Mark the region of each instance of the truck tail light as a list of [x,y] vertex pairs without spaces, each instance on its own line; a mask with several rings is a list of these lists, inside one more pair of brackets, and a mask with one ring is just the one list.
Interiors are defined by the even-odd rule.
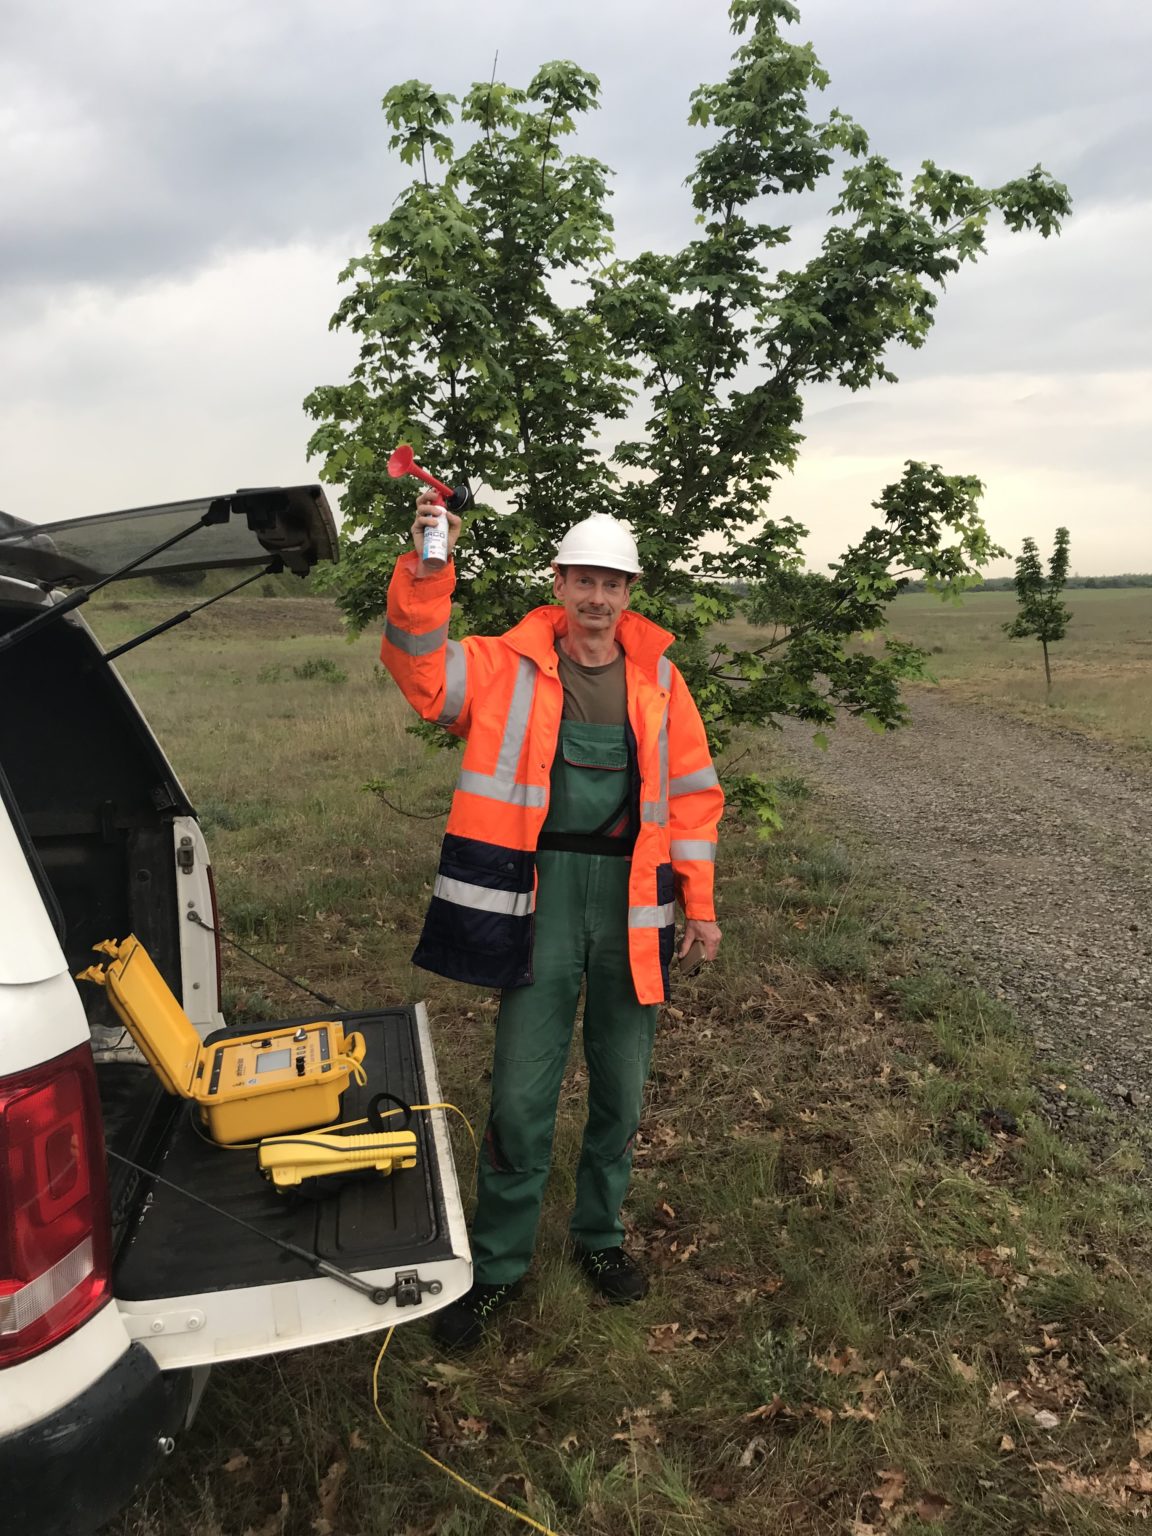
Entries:
[[39,1353],[79,1327],[110,1298],[110,1226],[101,1112],[91,1048],[86,1044],[26,1072],[0,1079],[0,1368]]

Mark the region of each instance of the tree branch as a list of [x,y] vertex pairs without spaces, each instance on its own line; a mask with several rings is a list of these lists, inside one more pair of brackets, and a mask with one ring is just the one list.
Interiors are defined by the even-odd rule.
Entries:
[[542,199],[544,194],[547,155],[551,146],[551,135],[556,113],[556,102],[554,101],[551,109],[541,157],[540,178],[540,195]]
[[490,156],[494,156],[491,131],[491,103],[499,54],[498,48],[494,55],[493,65],[485,107],[485,134]]

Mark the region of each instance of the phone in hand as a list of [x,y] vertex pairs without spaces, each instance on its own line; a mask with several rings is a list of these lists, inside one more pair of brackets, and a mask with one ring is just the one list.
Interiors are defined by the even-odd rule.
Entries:
[[704,962],[705,955],[704,946],[700,939],[695,939],[684,956],[680,958],[677,950],[677,957],[681,976],[693,976],[701,967]]

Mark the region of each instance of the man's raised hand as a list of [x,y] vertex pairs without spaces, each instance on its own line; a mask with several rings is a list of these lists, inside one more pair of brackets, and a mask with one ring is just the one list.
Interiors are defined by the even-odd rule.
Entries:
[[434,526],[440,514],[446,516],[448,524],[447,558],[450,562],[462,527],[462,520],[458,514],[445,510],[438,496],[429,488],[418,495],[416,506],[416,517],[411,529],[413,546],[420,561],[419,575],[434,573],[423,568],[423,550],[425,529]]

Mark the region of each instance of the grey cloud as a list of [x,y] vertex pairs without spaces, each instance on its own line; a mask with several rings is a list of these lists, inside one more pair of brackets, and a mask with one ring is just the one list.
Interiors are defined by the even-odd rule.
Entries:
[[[0,25],[0,347],[10,359],[0,436],[10,489],[19,453],[22,497],[0,497],[48,516],[67,495],[104,505],[168,495],[176,483],[201,486],[208,462],[221,482],[300,477],[307,430],[297,405],[308,386],[346,373],[346,339],[325,336],[342,258],[360,249],[410,173],[391,159],[379,99],[392,83],[416,75],[458,95],[490,72],[497,48],[499,77],[523,84],[543,60],[569,56],[601,76],[604,108],[581,124],[579,148],[615,168],[613,209],[623,252],[683,242],[695,233],[683,181],[707,136],[687,127],[688,95],[700,81],[723,78],[732,46],[721,0],[595,0],[560,7],[535,0],[275,0],[103,0],[5,0]],[[894,460],[939,449],[973,472],[1009,450],[976,410],[973,378],[1016,371],[1041,393],[1020,414],[1032,424],[1018,456],[1039,464],[1056,448],[1081,467],[1101,456],[1138,485],[1147,427],[1113,415],[1123,382],[1104,400],[1081,389],[1083,375],[1136,370],[1152,355],[1152,315],[1142,257],[1152,243],[1152,201],[1146,178],[1152,111],[1145,80],[1152,36],[1152,8],[1126,0],[1011,0],[804,0],[795,39],[810,38],[833,79],[820,105],[842,107],[868,128],[874,148],[910,172],[924,156],[995,182],[1042,162],[1072,186],[1077,211],[1060,241],[995,235],[989,259],[951,282],[926,349],[892,359],[907,388],[848,398],[828,392],[812,402],[813,453],[856,452],[881,428]],[[820,236],[834,187],[779,210],[798,227],[785,264],[795,265]],[[105,489],[69,483],[67,467],[41,468],[72,435]],[[164,320],[198,304],[196,334]]]
[[[688,96],[695,83],[723,75],[732,44],[721,5],[590,2],[562,9],[518,0],[480,8],[460,0],[433,0],[419,8],[362,0],[287,0],[274,6],[237,6],[219,1],[159,7],[141,0],[70,0],[48,7],[35,0],[10,0],[5,19],[3,86],[19,107],[21,133],[1,197],[0,270],[9,284],[78,281],[121,283],[194,267],[222,250],[347,230],[353,246],[385,211],[407,174],[388,155],[379,98],[391,83],[415,74],[458,93],[486,73],[498,48],[500,77],[523,81],[546,57],[571,56],[602,75],[605,106],[582,130],[581,145],[618,169],[616,213],[627,244],[682,227],[666,206],[705,139],[686,127]],[[1103,0],[1093,11],[1094,49],[1078,46],[1085,15],[1065,0],[927,7],[904,0],[864,8],[833,0],[810,0],[795,36],[811,36],[834,77],[825,100],[858,114],[881,151],[912,163],[924,153],[969,167],[975,140],[978,173],[1016,173],[1049,153],[1050,126],[1066,108],[1099,115],[1101,124],[1053,169],[1075,181],[1079,199],[1121,194],[1133,175],[1135,143],[1106,131],[1117,101],[1144,100],[1139,58],[1152,24],[1143,9]],[[63,117],[71,124],[64,154],[52,157],[51,137]]]

